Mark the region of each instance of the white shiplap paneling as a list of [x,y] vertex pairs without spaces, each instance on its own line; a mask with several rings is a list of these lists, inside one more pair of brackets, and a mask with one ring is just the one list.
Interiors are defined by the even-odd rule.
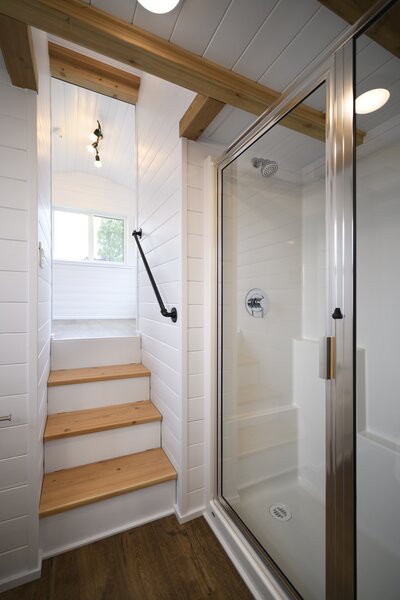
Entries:
[[[2,257],[0,268],[0,414],[12,414],[12,421],[0,424],[0,475],[2,491],[0,495],[0,524],[2,543],[0,550],[0,588],[8,582],[29,576],[38,571],[39,563],[37,503],[41,485],[41,423],[46,418],[45,401],[38,407],[38,384],[37,358],[41,356],[39,376],[46,378],[45,367],[48,363],[49,351],[43,335],[45,330],[38,336],[38,323],[37,290],[45,284],[38,281],[37,253],[38,233],[45,247],[49,245],[50,167],[50,83],[46,35],[33,29],[33,39],[39,76],[39,95],[11,86],[3,73],[0,77],[0,119],[2,126],[0,136],[0,200],[1,224],[0,238]],[[43,320],[47,322],[48,338],[50,334],[50,303],[46,311],[38,310]],[[48,263],[46,270],[47,286],[50,270]],[[48,354],[45,361],[45,346]]]
[[[27,500],[17,513],[11,510],[10,501],[13,501],[13,488],[20,483],[26,484],[26,447],[22,458],[25,468],[21,470],[17,464],[14,480],[11,473],[10,460],[16,456],[15,451],[20,455],[20,448],[16,448],[8,431],[15,431],[14,425],[27,422],[26,402],[18,409],[18,399],[25,398],[28,391],[27,357],[27,333],[29,325],[27,319],[28,281],[28,264],[27,249],[29,241],[28,232],[28,198],[29,188],[27,170],[28,152],[33,152],[32,140],[28,138],[28,111],[36,106],[35,96],[20,89],[11,87],[3,77],[0,84],[0,112],[3,123],[10,121],[13,125],[17,125],[18,137],[20,141],[18,150],[13,148],[7,128],[0,135],[0,154],[1,158],[0,177],[0,242],[3,253],[0,268],[0,310],[1,320],[0,351],[0,415],[12,414],[12,420],[1,424],[0,433],[1,461],[0,459],[1,485],[2,489],[9,488],[0,494],[0,528],[4,535],[2,547],[0,551],[0,564],[5,565],[0,580],[14,576],[21,570],[28,567],[27,554],[23,555],[24,559],[22,563],[13,555],[4,554],[18,547],[13,543],[14,535],[17,542],[21,532],[20,522],[9,521],[14,515],[25,519],[23,528],[27,534],[28,499],[32,493],[30,488],[24,488]],[[14,307],[23,318],[23,324],[17,319],[8,317],[14,313]],[[13,205],[13,192],[15,188],[19,190],[17,204]],[[23,336],[24,342],[21,352],[18,348],[18,336]],[[8,354],[8,344],[11,344],[11,352]],[[21,329],[22,333],[15,333]]]
[[162,432],[162,445],[178,472],[178,505],[180,509],[184,493],[183,487],[186,476],[183,469],[181,426],[183,410],[182,383],[182,321],[181,302],[182,268],[181,260],[182,246],[182,148],[178,129],[179,119],[190,103],[195,94],[145,74],[142,79],[140,98],[137,107],[138,154],[138,224],[143,230],[143,246],[167,307],[176,306],[179,321],[175,324],[161,315],[142,263],[139,261],[138,294],[138,306],[139,326],[142,336],[142,362],[152,371],[151,398],[163,415]]

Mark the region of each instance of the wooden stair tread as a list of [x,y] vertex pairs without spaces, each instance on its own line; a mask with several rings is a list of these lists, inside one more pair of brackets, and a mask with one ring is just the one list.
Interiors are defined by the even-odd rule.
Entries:
[[51,371],[48,380],[48,387],[56,386],[83,383],[110,380],[143,377],[150,376],[150,371],[140,363],[133,363],[131,364],[114,365],[98,367],[80,368]]
[[146,487],[177,479],[177,473],[161,448],[157,448],[138,453],[49,473],[44,476],[39,511],[39,517],[45,517]]
[[149,400],[115,405],[70,412],[65,412],[48,415],[44,435],[44,442],[48,441],[123,427],[163,420],[161,414]]

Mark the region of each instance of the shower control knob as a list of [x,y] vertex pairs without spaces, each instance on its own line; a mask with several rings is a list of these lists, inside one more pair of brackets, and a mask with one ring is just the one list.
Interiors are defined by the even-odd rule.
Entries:
[[256,308],[262,308],[261,303],[261,302],[263,299],[262,295],[261,297],[254,297],[249,299],[247,303],[249,307],[253,309]]
[[343,315],[340,308],[336,307],[332,315],[332,318],[336,320],[337,319],[343,319]]
[[246,294],[245,303],[245,307],[249,315],[256,318],[261,318],[265,315],[268,310],[269,306],[268,299],[266,293],[262,290],[257,288],[253,288]]

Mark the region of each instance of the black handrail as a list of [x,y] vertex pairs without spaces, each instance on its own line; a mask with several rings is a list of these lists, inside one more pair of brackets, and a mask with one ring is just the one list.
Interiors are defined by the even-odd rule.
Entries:
[[164,304],[151,271],[144,253],[139,241],[142,236],[142,229],[132,231],[132,235],[135,239],[146,270],[155,294],[159,305],[161,314],[165,317],[170,317],[174,324],[177,320],[177,311],[174,306],[169,312],[166,308]]

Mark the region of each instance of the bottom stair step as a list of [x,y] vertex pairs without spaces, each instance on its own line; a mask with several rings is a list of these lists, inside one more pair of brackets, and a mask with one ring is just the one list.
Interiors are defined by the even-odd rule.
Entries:
[[134,454],[124,456],[49,473],[44,476],[39,511],[39,517],[45,517],[146,487],[176,479],[177,473],[161,448],[157,448]]

